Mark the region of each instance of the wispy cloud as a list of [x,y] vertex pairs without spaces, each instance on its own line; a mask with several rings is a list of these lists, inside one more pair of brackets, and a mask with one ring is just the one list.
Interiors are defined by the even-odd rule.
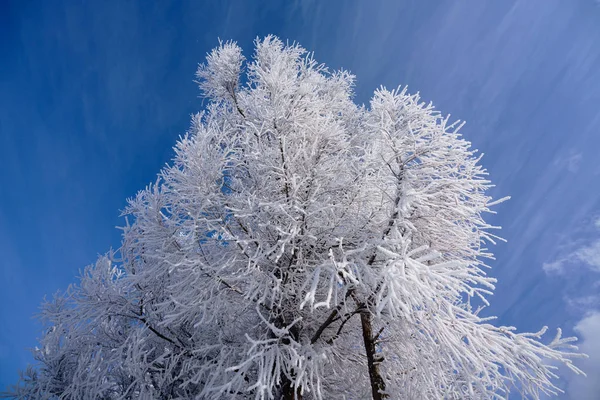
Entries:
[[600,272],[600,238],[587,245],[579,248],[565,256],[552,261],[543,263],[543,269],[548,274],[564,274],[569,266],[574,266],[574,267],[582,265],[596,272]]
[[567,264],[568,260],[567,258],[562,258],[551,262],[547,262],[543,263],[542,267],[544,271],[548,274],[560,274],[564,273],[566,264]]
[[[569,306],[575,310],[586,310],[595,309],[596,307],[600,307],[600,294],[589,294],[584,296],[574,297],[570,297],[566,296],[564,299]],[[594,286],[598,286],[597,284]]]
[[581,261],[594,270],[600,272],[600,239],[594,242],[588,246],[583,247],[579,249],[575,252],[575,256]]
[[571,152],[569,155],[560,157],[554,160],[554,165],[559,167],[564,168],[568,171],[573,173],[578,172],[583,158],[582,153],[578,152]]
[[579,361],[578,365],[588,376],[573,375],[568,379],[567,388],[568,398],[573,400],[578,399],[597,399],[600,392],[600,380],[596,378],[600,377],[600,339],[600,312],[595,311],[588,314],[575,325],[575,330],[582,339],[579,348],[581,352],[587,354],[590,358]]
[[[600,238],[595,238],[586,242],[578,246],[573,250],[548,262],[544,262],[542,266],[544,271],[548,274],[562,274],[566,272],[568,268],[572,267],[583,266],[595,272],[600,272]],[[600,218],[595,219],[593,224],[596,229],[600,229]]]

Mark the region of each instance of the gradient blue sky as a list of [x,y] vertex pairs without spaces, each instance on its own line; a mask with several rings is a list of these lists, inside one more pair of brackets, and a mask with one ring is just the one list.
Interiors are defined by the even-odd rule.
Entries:
[[98,254],[119,246],[119,211],[130,196],[154,179],[157,172],[173,155],[172,146],[189,125],[189,115],[204,106],[193,81],[196,68],[219,38],[237,40],[249,57],[253,39],[270,33],[300,43],[332,68],[346,67],[358,76],[357,101],[366,103],[376,86],[407,85],[443,112],[467,121],[463,134],[485,155],[483,162],[497,186],[492,193],[497,197],[511,195],[513,200],[500,206],[492,221],[502,226],[507,243],[496,246],[493,274],[500,280],[489,312],[500,317],[500,323],[518,326],[520,330],[536,330],[545,324],[564,327],[568,334],[578,333],[592,358],[582,364],[593,376],[585,382],[567,374],[563,383],[570,393],[563,398],[586,399],[600,391],[600,111],[600,7],[593,0],[413,1],[182,2],[78,1],[4,1],[0,2],[0,308],[0,388],[17,380],[17,370],[32,360],[25,348],[35,346],[41,328],[33,318],[43,297],[74,283],[79,269],[93,262]]

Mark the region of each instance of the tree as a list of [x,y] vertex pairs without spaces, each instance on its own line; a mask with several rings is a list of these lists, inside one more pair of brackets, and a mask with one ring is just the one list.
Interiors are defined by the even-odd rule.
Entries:
[[42,316],[48,327],[35,354],[39,365],[28,369],[11,395],[17,398],[111,399],[124,398],[346,399],[505,398],[512,390],[534,398],[561,390],[553,383],[555,364],[564,364],[575,372],[573,338],[561,339],[561,331],[548,345],[538,341],[545,332],[517,334],[512,327],[496,327],[479,314],[496,282],[485,274],[488,245],[497,239],[483,217],[495,203],[485,192],[491,187],[478,155],[458,133],[461,124],[451,122],[405,89],[376,91],[368,109],[353,103],[354,77],[345,71],[330,72],[298,45],[286,45],[271,35],[257,42],[253,59],[247,63],[235,42],[221,43],[197,70],[199,86],[208,101],[206,111],[194,116],[189,133],[176,144],[174,162],[160,173],[157,181],[128,201],[121,249],[107,254],[83,271],[79,283],[43,305]]

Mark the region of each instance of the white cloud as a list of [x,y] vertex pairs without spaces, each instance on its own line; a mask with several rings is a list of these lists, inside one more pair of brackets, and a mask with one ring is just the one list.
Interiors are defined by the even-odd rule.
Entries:
[[589,295],[572,298],[567,297],[566,300],[567,304],[580,310],[582,309],[587,310],[600,303],[600,295],[597,295]]
[[544,271],[548,274],[561,274],[564,272],[567,261],[566,259],[559,259],[551,262],[543,263],[542,267]]
[[[542,268],[548,274],[562,274],[565,272],[568,265],[578,263],[596,272],[600,272],[600,239],[595,239],[587,244],[580,246],[566,255],[551,261],[543,263]],[[600,217],[594,220],[593,224],[595,228],[600,228]]]
[[590,245],[583,247],[575,251],[574,254],[578,259],[586,264],[591,268],[599,272],[600,272],[600,240],[597,240]]
[[580,360],[575,364],[587,374],[587,377],[577,375],[573,375],[569,378],[566,390],[567,399],[578,400],[597,400],[600,393],[600,360],[600,312],[596,311],[589,314],[584,318],[575,326],[575,330],[582,340],[579,346],[581,352],[587,354],[590,358]]
[[578,263],[596,272],[600,272],[600,238],[588,245],[580,247],[568,254],[567,256],[559,258],[553,261],[543,263],[542,268],[548,274],[560,274],[564,273],[568,265]]

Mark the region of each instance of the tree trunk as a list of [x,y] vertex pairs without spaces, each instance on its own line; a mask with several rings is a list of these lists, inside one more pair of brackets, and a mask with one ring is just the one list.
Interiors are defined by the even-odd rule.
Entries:
[[290,381],[285,376],[283,380],[282,391],[282,396],[281,400],[302,400],[302,395],[299,387],[296,391]]
[[[280,400],[302,400],[303,396],[302,396],[300,387],[295,390],[294,386],[292,382],[284,372],[281,372],[282,380],[280,394]],[[300,328],[296,325],[290,328],[289,331],[292,340],[298,341],[300,334]],[[279,315],[279,316],[275,318],[274,323],[278,328],[282,328],[288,325],[287,324],[283,316]],[[283,341],[284,344],[289,345],[290,343],[289,339],[284,338]],[[293,378],[295,376],[294,372],[292,369],[290,372]],[[270,336],[275,337],[272,331]]]
[[367,357],[367,362],[371,387],[373,400],[380,400],[390,398],[385,392],[385,381],[380,371],[379,365],[383,358],[381,355],[376,354],[376,345],[377,337],[374,337],[373,331],[372,316],[367,310],[360,313],[361,321],[364,345]]

